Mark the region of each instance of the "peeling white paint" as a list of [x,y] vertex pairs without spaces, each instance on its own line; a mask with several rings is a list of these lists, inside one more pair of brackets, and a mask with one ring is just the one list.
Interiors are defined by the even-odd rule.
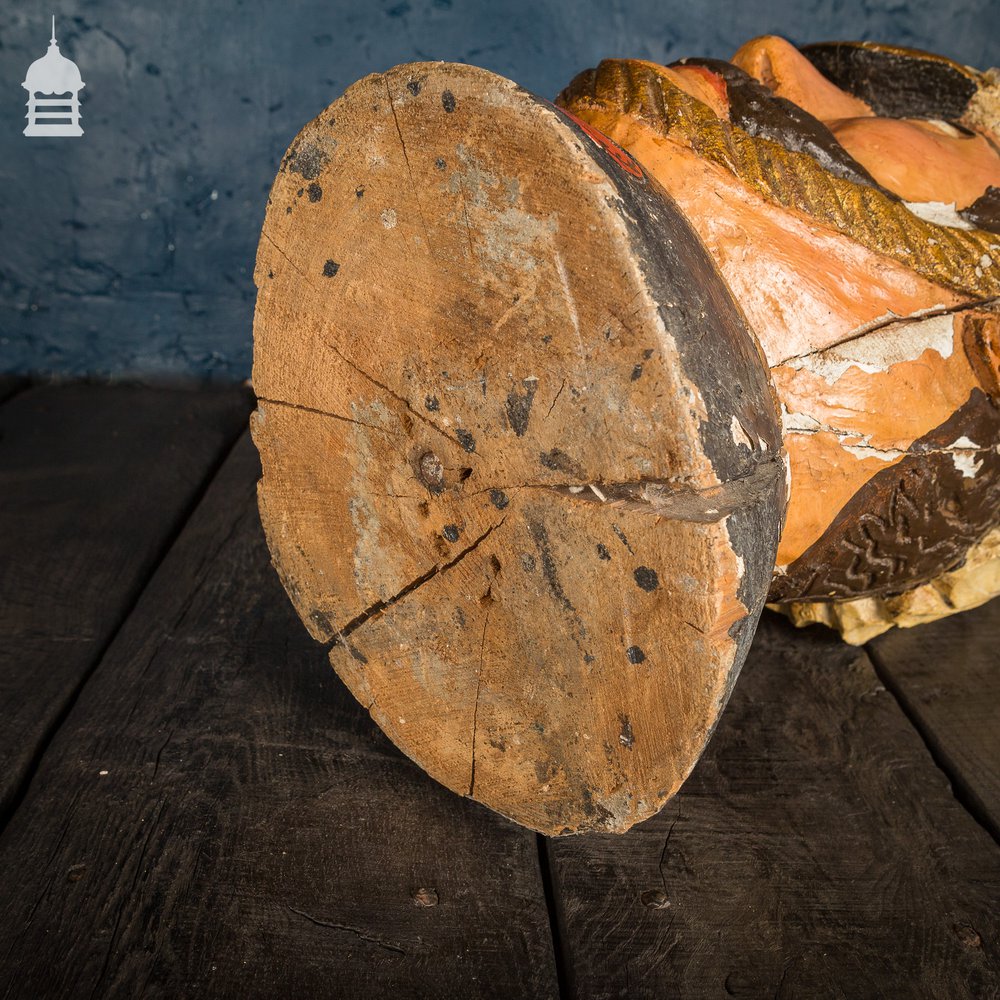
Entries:
[[789,411],[782,401],[781,408],[782,436],[786,436],[789,432],[814,433],[825,429],[833,431],[831,428],[826,428],[815,418],[808,414]]
[[905,207],[913,214],[919,218],[930,223],[958,229],[969,230],[976,228],[959,215],[954,202],[948,203],[931,201],[910,203],[904,201]]
[[[538,251],[549,242],[558,228],[555,217],[538,217],[515,206],[520,196],[520,181],[515,178],[501,180],[497,175],[486,169],[469,148],[460,143],[454,149],[461,168],[453,171],[447,182],[448,190],[462,199],[467,217],[469,206],[488,213],[491,224],[485,227],[477,226],[483,241],[482,248],[491,260],[511,265],[524,272],[534,271],[538,264]],[[503,211],[499,210],[501,203],[507,206]]]
[[737,445],[744,445],[751,450],[754,450],[754,443],[737,417],[734,414],[731,419],[731,434],[734,441]]
[[975,460],[975,453],[983,449],[969,438],[963,435],[955,440],[950,447],[953,451],[951,456],[956,470],[962,473],[963,478],[975,478],[985,459]]
[[[893,462],[905,456],[907,452],[890,448],[879,448],[871,443],[871,434],[862,435],[853,430],[846,430],[822,423],[810,415],[797,412],[790,412],[782,403],[781,412],[783,437],[793,433],[807,434],[824,432],[836,436],[842,449],[858,459],[876,458],[886,462]],[[788,468],[790,473],[790,463],[786,463]]]
[[900,321],[818,352],[789,360],[786,364],[796,370],[808,370],[833,386],[851,367],[870,374],[888,371],[893,365],[916,360],[927,350],[934,350],[945,360],[953,353],[954,339],[953,314],[945,314]]
[[969,438],[963,435],[958,438],[952,443],[951,448],[967,449],[976,450],[974,451],[982,450],[980,446]]
[[966,452],[956,452],[952,452],[952,459],[956,470],[962,473],[963,478],[974,478],[983,464],[983,460],[975,461],[973,455]]
[[851,446],[843,444],[841,446],[844,451],[861,460],[872,458],[878,459],[887,462],[893,462],[905,456],[908,453],[895,449],[880,449],[870,446]]

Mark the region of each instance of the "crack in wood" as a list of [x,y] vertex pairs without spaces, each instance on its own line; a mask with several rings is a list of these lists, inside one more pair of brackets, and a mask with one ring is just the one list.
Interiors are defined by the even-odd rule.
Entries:
[[751,472],[723,483],[706,487],[693,487],[680,480],[639,480],[617,483],[606,483],[601,480],[559,484],[535,483],[506,484],[469,493],[470,497],[497,489],[505,490],[536,489],[552,491],[573,500],[680,520],[707,523],[717,522],[768,493],[778,479],[785,475],[782,459],[776,456],[757,464]]
[[585,362],[588,358],[582,338],[575,298],[569,285],[568,276],[562,257],[557,250],[553,250],[553,258],[560,281],[561,289],[567,310],[567,314],[573,327],[578,347],[578,356]]
[[887,692],[919,737],[934,765],[944,777],[954,799],[971,818],[1000,846],[1000,830],[983,803],[982,799],[968,783],[962,767],[949,757],[934,726],[928,724],[914,699],[913,694],[892,669],[891,653],[887,655],[879,643],[869,641],[864,646],[864,651],[873,671],[883,690]]
[[277,244],[269,235],[266,230],[262,230],[262,235],[297,273],[305,280],[308,285],[318,292],[320,291],[319,287],[313,283],[306,273],[296,264],[293,262],[284,249]]
[[495,336],[515,313],[534,301],[538,283],[538,277],[532,277],[530,285],[527,289],[517,294],[511,305],[507,307],[501,315],[492,325],[491,334]]
[[403,397],[386,385],[375,378],[342,353],[333,343],[328,342],[327,346],[335,353],[348,365],[370,382],[391,396],[405,407],[407,411],[437,432],[461,448],[467,450],[460,440],[440,427],[416,409]]
[[162,755],[164,751],[169,744],[173,736],[175,729],[171,728],[168,733],[166,738],[163,743],[159,748],[156,755],[154,765],[154,771],[152,777],[155,780],[159,771]]
[[427,244],[428,253],[432,253],[433,250],[420,199],[409,160],[402,132],[400,127],[387,77],[383,76],[389,107],[400,143],[413,197],[417,205],[417,209]]
[[150,842],[166,806],[165,798],[160,803],[155,817],[151,823],[139,856],[129,892],[124,894],[120,903],[100,974],[98,976],[90,996],[90,1000],[100,995],[100,989],[109,971],[111,959],[118,941],[121,922],[127,906],[134,901],[136,888],[143,870],[143,866],[148,852]]
[[448,562],[434,565],[431,569],[416,578],[391,597],[374,603],[352,619],[341,628],[333,627],[338,636],[329,643],[330,647],[342,645],[350,652],[352,648],[346,639],[362,625],[397,603],[435,577],[446,572],[459,563],[505,522],[506,516],[496,524],[491,526]]
[[548,419],[555,405],[565,388],[567,380],[564,378],[559,389],[555,395],[543,419],[544,420]]
[[286,904],[289,911],[305,919],[316,926],[348,932],[367,942],[375,944],[382,948],[404,956],[408,953],[403,948],[396,944],[385,940],[356,927],[315,917],[304,911],[290,905]]
[[[65,821],[44,868],[53,872],[48,879],[44,892],[37,894],[27,915],[24,919],[24,926],[28,928],[32,924],[37,910],[52,889],[56,876],[53,864],[68,833],[73,829],[76,817],[76,807],[82,793],[79,788],[73,795],[69,803],[63,808],[62,813]],[[11,942],[4,956],[0,968],[7,968],[16,945],[16,939]]]
[[317,408],[282,400],[259,396],[257,402],[298,410],[304,412],[327,417],[347,422],[395,436],[399,436],[398,432],[394,431],[325,410]]
[[492,595],[492,585],[500,571],[500,563],[495,560],[493,577],[481,602],[487,602],[480,652],[479,667],[477,674],[477,683],[473,714],[471,743],[472,747],[472,753],[470,777],[468,796],[472,797],[474,793],[476,777],[476,755],[478,714],[482,684],[482,677],[485,664],[485,643],[493,600]]
[[664,893],[669,899],[669,893],[663,871],[663,867],[665,863],[670,841],[677,823],[680,818],[680,806],[678,803],[678,809],[677,814],[672,821],[667,833],[662,851],[658,863],[658,870],[663,888]]
[[[467,200],[464,187],[464,182],[459,175],[459,192],[461,196],[463,210],[463,214],[470,257],[471,260],[475,257],[475,253],[472,238],[472,232],[467,207]],[[501,324],[499,321],[494,327],[494,333]]]
[[[479,667],[477,674],[477,683],[473,713],[471,747],[472,745],[470,777],[468,796],[473,798],[475,789],[476,775],[476,749],[478,714],[482,684],[482,676],[485,663],[485,642],[490,616],[490,611],[488,607],[485,617],[481,645]],[[487,595],[491,594],[492,583],[487,591]]]
[[[784,434],[811,434],[828,433],[838,438],[838,443],[848,451],[869,451],[875,456],[882,456],[888,460],[927,455],[944,455],[975,454],[993,450],[997,447],[994,443],[989,444],[968,446],[964,445],[956,446],[957,442],[950,446],[935,448],[926,445],[914,450],[915,441],[904,448],[880,448],[874,445],[863,443],[863,437],[857,431],[841,430],[826,424],[820,423],[814,427],[786,425]],[[862,437],[862,442],[855,444],[845,443],[853,437]]]
[[772,369],[787,365],[833,350],[862,338],[869,334],[888,327],[900,324],[918,323],[924,320],[943,316],[956,315],[964,312],[996,305],[1000,305],[1000,295],[981,299],[971,300],[951,306],[933,308],[906,315],[891,315],[887,317],[881,317],[859,327],[840,340],[820,348],[797,355],[781,359],[770,365]]

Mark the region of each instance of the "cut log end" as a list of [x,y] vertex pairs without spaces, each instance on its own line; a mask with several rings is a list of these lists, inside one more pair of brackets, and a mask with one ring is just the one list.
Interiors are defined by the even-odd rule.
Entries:
[[472,67],[420,63],[363,79],[294,140],[272,189],[257,260],[254,383],[259,402],[252,429],[262,458],[261,515],[276,568],[301,617],[353,693],[395,744],[443,784],[541,832],[622,831],[659,810],[692,769],[721,711],[746,652],[770,579],[786,496],[780,432],[765,364],[714,266],[668,196],[623,151],[507,81]]

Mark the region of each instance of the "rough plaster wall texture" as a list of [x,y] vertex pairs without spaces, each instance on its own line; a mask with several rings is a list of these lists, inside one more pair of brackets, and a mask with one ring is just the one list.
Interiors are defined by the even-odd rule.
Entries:
[[[296,132],[358,77],[416,58],[475,62],[550,98],[578,71],[610,55],[667,61],[689,54],[728,57],[747,37],[778,32],[795,41],[870,38],[938,50],[977,67],[1000,61],[1000,0],[967,0],[946,10],[938,0],[870,0],[856,5],[837,0],[695,0],[383,0],[286,3],[92,0],[53,3],[3,1],[0,11],[0,371],[246,377],[250,369],[254,255],[269,186],[281,155]],[[23,137],[26,92],[20,87],[26,68],[47,49],[50,12],[56,13],[60,50],[79,64],[84,81],[82,139]]]

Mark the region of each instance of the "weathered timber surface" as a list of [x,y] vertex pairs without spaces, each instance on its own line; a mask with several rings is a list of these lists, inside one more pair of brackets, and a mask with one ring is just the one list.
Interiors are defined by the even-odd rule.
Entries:
[[947,782],[890,692],[882,686],[864,652],[843,646],[826,630],[796,631],[773,616],[765,616],[740,681],[712,742],[681,793],[660,815],[620,838],[598,835],[549,843],[571,998],[812,998],[984,998],[1000,994],[999,930],[1000,848],[951,795]]
[[253,494],[260,467],[248,437],[237,445],[96,670],[41,763],[27,796],[0,842],[0,997],[12,998],[324,997],[555,997],[557,993],[549,927],[534,835],[437,785],[392,746],[348,694],[292,612],[269,563]]
[[896,695],[954,785],[956,793],[979,820],[1000,840],[1000,600],[995,600],[977,609],[915,629],[898,630],[874,640],[868,648],[881,677]]
[[711,260],[669,196],[631,157],[570,117],[498,76],[470,67],[415,63],[361,81],[301,132],[289,150],[271,192],[257,263],[254,385],[260,399],[253,434],[262,456],[261,516],[279,575],[313,637],[327,643],[337,672],[394,742],[446,786],[548,834],[624,829],[656,812],[683,781],[708,738],[748,648],[771,574],[785,496],[779,425],[763,358]]
[[3,725],[0,729],[0,818],[9,810],[48,735],[126,614],[199,492],[243,426],[249,411],[249,395],[242,389],[202,392],[77,384],[33,387],[13,397],[0,410],[0,703],[3,707]]

